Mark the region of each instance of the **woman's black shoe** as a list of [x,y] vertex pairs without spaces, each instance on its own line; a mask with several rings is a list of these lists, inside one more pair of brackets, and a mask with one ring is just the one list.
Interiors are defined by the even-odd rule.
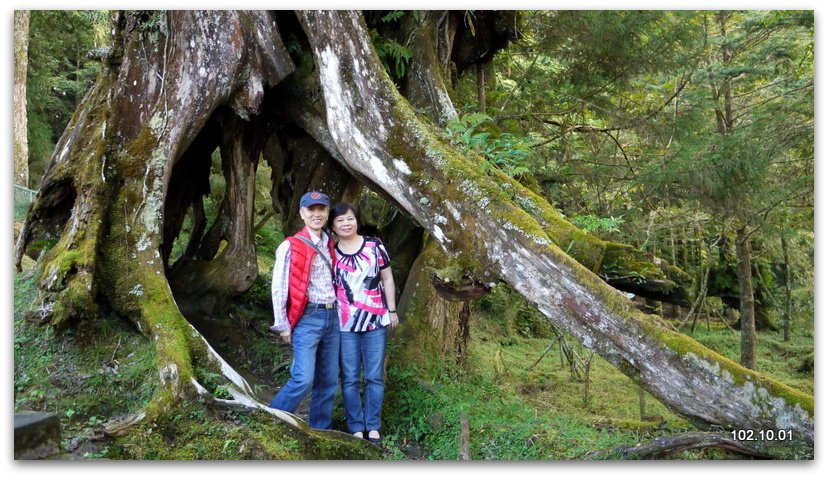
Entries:
[[375,437],[370,437],[371,433],[369,432],[365,434],[365,439],[366,439],[370,442],[375,445],[380,445],[382,440],[381,436]]

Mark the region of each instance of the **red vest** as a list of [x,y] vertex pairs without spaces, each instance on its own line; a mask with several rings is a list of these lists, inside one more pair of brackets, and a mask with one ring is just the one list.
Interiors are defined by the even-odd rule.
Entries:
[[[302,236],[313,241],[305,227],[293,236],[287,238],[291,245],[288,287],[287,316],[291,329],[293,329],[305,310],[308,300],[307,292],[310,280],[311,265],[316,254],[316,250],[305,243],[296,236]],[[335,258],[333,241],[329,238],[328,245],[333,267]]]

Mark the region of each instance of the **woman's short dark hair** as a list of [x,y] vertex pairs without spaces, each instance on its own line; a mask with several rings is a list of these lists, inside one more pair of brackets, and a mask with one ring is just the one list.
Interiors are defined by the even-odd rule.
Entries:
[[332,230],[334,219],[337,217],[347,214],[349,211],[353,213],[357,223],[357,234],[372,237],[379,239],[380,237],[380,231],[378,227],[370,224],[363,224],[361,220],[359,209],[357,206],[351,203],[344,202],[340,202],[331,207],[329,214],[328,228]]
[[359,210],[357,206],[351,203],[343,202],[339,202],[332,206],[330,210],[328,227],[332,229],[334,218],[347,214],[350,210],[352,212],[357,222],[358,233],[362,226]]

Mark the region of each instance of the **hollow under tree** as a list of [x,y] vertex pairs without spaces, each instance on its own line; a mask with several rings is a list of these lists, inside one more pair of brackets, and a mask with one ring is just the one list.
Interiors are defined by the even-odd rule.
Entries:
[[[194,365],[220,371],[232,384],[233,400],[212,399],[228,405],[265,409],[277,417],[302,428],[295,416],[268,408],[254,399],[249,386],[189,324],[185,313],[201,313],[205,296],[227,297],[249,288],[257,274],[252,232],[253,180],[260,155],[273,166],[273,203],[289,217],[305,187],[323,187],[342,198],[355,179],[385,196],[426,230],[450,257],[461,258],[481,283],[505,281],[549,318],[606,359],[675,412],[702,428],[791,430],[794,438],[812,449],[814,436],[814,398],[734,363],[637,310],[627,298],[594,273],[613,246],[589,240],[539,196],[497,171],[482,172],[479,158],[454,150],[437,128],[417,116],[386,75],[372,47],[361,14],[348,11],[286,12],[180,11],[115,13],[113,45],[103,59],[105,67],[62,136],[17,244],[17,264],[24,253],[37,255],[36,244],[57,241],[39,260],[41,303],[44,318],[60,328],[95,313],[98,302],[132,321],[155,342],[160,389],[134,422],[161,416],[187,395],[211,396],[196,379]],[[210,153],[219,148],[227,189],[217,217],[207,231],[202,199],[209,186]],[[169,265],[171,241],[178,236],[188,209],[195,222],[186,253]],[[312,148],[301,162],[289,154],[290,144]],[[316,174],[329,167],[341,173]]]

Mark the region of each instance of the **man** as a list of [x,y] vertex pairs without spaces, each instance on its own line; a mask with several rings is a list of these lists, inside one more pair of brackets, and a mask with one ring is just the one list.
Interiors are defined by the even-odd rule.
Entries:
[[274,321],[271,331],[278,333],[285,342],[292,345],[294,354],[289,380],[272,400],[270,407],[293,413],[306,395],[311,392],[309,424],[312,428],[331,429],[335,394],[338,387],[340,336],[332,269],[335,256],[333,241],[323,230],[328,220],[330,201],[326,194],[312,190],[300,198],[300,215],[306,225],[303,229],[283,242],[276,250],[272,286]]

